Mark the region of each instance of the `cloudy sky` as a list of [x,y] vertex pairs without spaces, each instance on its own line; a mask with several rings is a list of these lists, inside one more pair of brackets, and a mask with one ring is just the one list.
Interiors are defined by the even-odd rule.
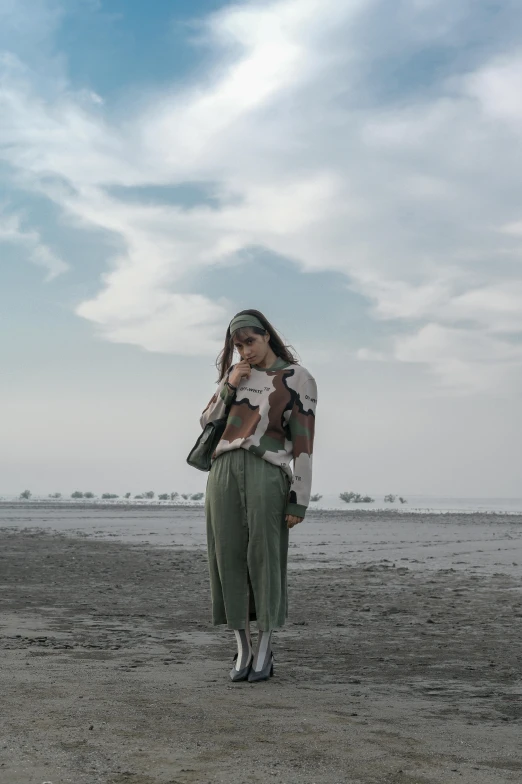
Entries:
[[71,492],[204,491],[207,475],[186,466],[185,457],[200,431],[198,417],[215,389],[215,365],[229,319],[240,309],[262,310],[318,381],[313,492],[355,491],[464,496],[521,496],[522,288],[522,4],[516,0],[251,0],[233,3],[205,0],[0,0],[0,494]]

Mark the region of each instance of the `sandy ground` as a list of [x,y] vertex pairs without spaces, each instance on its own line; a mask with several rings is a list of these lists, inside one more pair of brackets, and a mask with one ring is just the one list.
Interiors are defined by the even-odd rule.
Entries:
[[268,683],[230,683],[228,673],[235,648],[233,634],[210,623],[206,554],[200,549],[154,547],[30,529],[0,528],[0,645],[2,650],[0,732],[0,784],[171,784],[278,781],[284,784],[338,784],[342,782],[408,784],[467,782],[490,784],[522,781],[521,721],[522,715],[522,587],[520,577],[503,572],[479,574],[468,569],[415,569],[390,561],[296,569],[290,573],[290,616],[287,626],[274,634],[275,675]]

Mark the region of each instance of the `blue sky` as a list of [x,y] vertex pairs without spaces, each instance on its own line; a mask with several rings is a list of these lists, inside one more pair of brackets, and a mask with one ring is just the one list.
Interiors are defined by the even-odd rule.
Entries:
[[230,317],[250,306],[264,311],[318,381],[318,410],[313,492],[346,491],[517,497],[519,486],[522,360],[521,183],[518,164],[522,135],[522,10],[515,1],[386,0],[281,0],[228,3],[211,0],[153,3],[93,0],[0,0],[0,355],[5,383],[0,386],[0,494],[90,489],[96,492],[203,490],[206,477],[185,465],[185,456],[197,436],[199,414],[214,390],[214,364]]

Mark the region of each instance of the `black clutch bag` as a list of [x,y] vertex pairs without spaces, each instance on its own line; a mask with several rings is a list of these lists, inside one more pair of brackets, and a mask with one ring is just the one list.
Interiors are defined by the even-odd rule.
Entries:
[[211,467],[211,457],[225,429],[228,416],[211,422],[206,425],[186,459],[187,463],[193,467],[203,471],[209,471]]

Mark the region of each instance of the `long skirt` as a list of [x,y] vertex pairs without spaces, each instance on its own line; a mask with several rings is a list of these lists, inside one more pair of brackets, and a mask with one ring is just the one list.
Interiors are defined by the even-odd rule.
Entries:
[[213,625],[226,624],[230,630],[245,628],[247,619],[257,621],[258,628],[268,631],[283,625],[288,615],[287,584],[287,567],[289,532],[285,518],[285,510],[290,490],[290,479],[283,469],[242,448],[237,448],[219,455],[212,463],[207,482],[205,504],[208,561],[209,567]]

